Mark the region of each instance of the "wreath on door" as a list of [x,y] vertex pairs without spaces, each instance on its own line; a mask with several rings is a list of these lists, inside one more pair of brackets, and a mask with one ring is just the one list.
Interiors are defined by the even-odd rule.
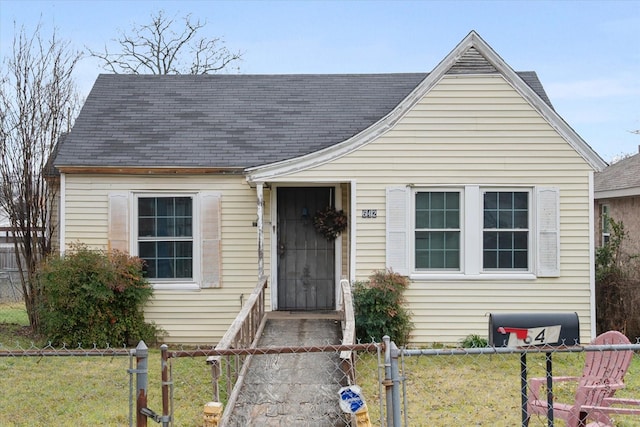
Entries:
[[317,212],[313,219],[314,226],[318,233],[319,233],[328,240],[335,240],[342,232],[346,230],[348,223],[348,219],[343,210],[338,211],[333,207],[329,206],[323,210]]

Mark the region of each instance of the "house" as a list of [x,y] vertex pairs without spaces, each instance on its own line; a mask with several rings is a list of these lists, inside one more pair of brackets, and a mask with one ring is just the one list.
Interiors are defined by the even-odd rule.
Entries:
[[[60,248],[79,241],[92,247],[121,249],[144,258],[155,293],[144,314],[168,332],[167,342],[211,345],[221,337],[262,275],[269,278],[269,310],[333,310],[338,303],[340,279],[366,280],[374,271],[387,268],[409,276],[412,283],[406,294],[414,325],[413,343],[455,342],[471,333],[486,335],[489,312],[578,312],[584,341],[593,336],[593,174],[607,165],[556,112],[534,72],[515,72],[477,33],[471,32],[429,73],[342,75],[99,75],[71,132],[60,146],[54,164],[60,174]],[[318,233],[313,220],[330,206],[346,214],[349,227],[334,240]]]
[[595,174],[594,210],[596,214],[596,243],[598,248],[608,241],[611,231],[608,217],[623,224],[627,235],[622,244],[622,252],[627,255],[640,255],[640,146],[639,153],[635,154],[609,166],[602,171]]

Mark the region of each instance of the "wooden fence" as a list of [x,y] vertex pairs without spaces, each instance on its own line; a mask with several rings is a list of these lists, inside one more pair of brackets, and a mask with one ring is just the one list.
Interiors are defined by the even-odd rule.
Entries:
[[17,270],[18,266],[16,261],[15,252],[13,245],[0,248],[0,270]]

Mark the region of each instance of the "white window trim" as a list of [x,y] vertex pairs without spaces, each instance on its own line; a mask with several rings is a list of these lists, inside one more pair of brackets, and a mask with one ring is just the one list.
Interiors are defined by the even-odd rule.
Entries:
[[[485,281],[496,280],[535,280],[537,277],[535,273],[536,257],[536,231],[535,212],[536,214],[535,186],[461,185],[450,186],[411,186],[409,209],[410,216],[408,230],[410,237],[408,241],[409,246],[410,272],[409,277],[413,280],[481,280]],[[529,196],[528,218],[529,222],[528,237],[528,267],[527,271],[507,270],[501,271],[495,270],[483,271],[482,266],[483,240],[483,194],[488,191],[526,191]],[[416,270],[415,265],[415,193],[430,191],[455,191],[460,193],[461,218],[460,243],[461,248],[460,270],[456,271],[432,270],[434,271]]]
[[130,253],[138,257],[138,199],[142,197],[192,197],[192,229],[193,251],[193,263],[192,267],[193,275],[191,279],[180,280],[176,279],[148,279],[154,290],[200,290],[201,254],[200,221],[200,208],[199,193],[195,192],[162,192],[146,191],[142,192],[132,192],[132,199],[130,237]]

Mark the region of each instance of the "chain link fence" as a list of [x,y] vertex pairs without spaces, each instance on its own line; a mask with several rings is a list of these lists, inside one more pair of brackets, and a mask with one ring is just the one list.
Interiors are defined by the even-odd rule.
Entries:
[[[147,403],[153,414],[163,414],[162,388],[168,389],[168,416],[165,426],[203,426],[203,406],[215,396],[213,365],[205,363],[209,356],[221,356],[218,397],[227,408],[236,381],[241,378],[243,383],[235,400],[236,410],[229,414],[226,426],[260,425],[321,426],[356,425],[355,418],[340,409],[338,391],[345,385],[356,384],[362,389],[372,426],[521,426],[522,392],[521,385],[522,355],[526,354],[526,379],[546,376],[550,356],[553,377],[581,376],[587,353],[633,351],[632,361],[624,378],[626,387],[616,392],[616,397],[640,400],[640,341],[625,347],[610,346],[606,349],[589,346],[576,347],[572,350],[557,348],[547,350],[499,348],[460,349],[440,348],[402,349],[397,352],[397,376],[393,373],[383,345],[378,344],[356,347],[346,365],[341,355],[347,348],[336,346],[267,348],[219,352],[212,348],[183,348],[167,349],[164,363],[160,349],[149,349]],[[105,426],[137,425],[135,404],[136,350],[124,348],[25,347],[0,344],[0,426],[46,426],[50,425]],[[553,387],[554,401],[570,403],[575,399],[576,385],[562,383]],[[621,414],[612,416],[616,426],[629,427],[640,426],[640,414]],[[546,415],[533,415],[529,426],[550,426]],[[398,423],[390,390],[395,384],[400,403]],[[239,358],[251,358],[250,363],[239,363]],[[247,365],[254,368],[242,372],[239,367]],[[555,425],[564,426],[565,422],[556,418]],[[166,365],[167,377],[163,381],[162,370]],[[152,425],[157,422],[150,416],[147,421]]]

